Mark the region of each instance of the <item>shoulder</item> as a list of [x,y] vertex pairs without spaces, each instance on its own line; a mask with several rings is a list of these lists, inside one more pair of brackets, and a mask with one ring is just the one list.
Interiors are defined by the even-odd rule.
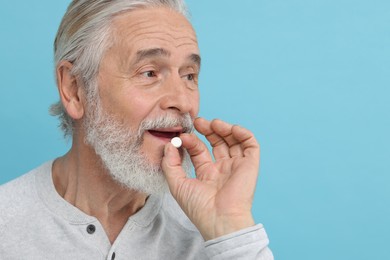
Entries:
[[47,163],[13,180],[0,186],[0,212],[3,212],[0,216],[0,226],[5,225],[10,221],[18,218],[18,216],[25,215],[32,211],[30,210],[35,207],[39,200],[39,197],[37,193],[36,180],[36,176],[42,173],[44,167],[47,167]]
[[28,197],[28,194],[30,194],[32,189],[34,185],[34,179],[35,181],[34,175],[36,174],[36,170],[33,170],[11,181],[0,186],[0,198],[1,206],[3,206],[9,203],[15,203],[19,201],[22,197]]

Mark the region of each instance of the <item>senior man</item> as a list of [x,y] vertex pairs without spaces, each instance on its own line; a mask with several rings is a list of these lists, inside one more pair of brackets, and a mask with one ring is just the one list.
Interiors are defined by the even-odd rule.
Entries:
[[[0,228],[0,259],[273,259],[263,225],[254,223],[251,208],[259,166],[259,146],[252,133],[239,126],[234,126],[219,120],[208,121],[197,117],[199,105],[198,76],[201,62],[196,35],[186,16],[184,3],[179,0],[73,0],[62,21],[55,40],[55,66],[60,102],[52,106],[52,113],[60,117],[62,129],[73,141],[68,153],[37,168],[0,188],[1,209]],[[205,145],[193,132],[193,128],[206,137],[213,148],[214,160]],[[182,140],[182,147],[177,149],[169,141],[178,135]],[[194,167],[196,178],[190,178],[191,163]]]

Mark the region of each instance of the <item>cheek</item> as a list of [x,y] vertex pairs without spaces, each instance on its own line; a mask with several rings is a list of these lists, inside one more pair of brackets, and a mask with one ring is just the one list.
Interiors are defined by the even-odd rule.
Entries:
[[195,91],[197,92],[193,94],[192,101],[192,105],[193,103],[192,107],[193,107],[190,113],[192,118],[196,118],[199,112],[200,98],[199,91]]
[[[153,101],[144,96],[140,95],[136,93],[125,93],[115,99],[111,101],[110,110],[112,110],[115,114],[119,116],[122,122],[129,127],[134,130],[138,130],[140,123],[149,115],[153,108]],[[148,100],[148,102],[145,101]]]
[[149,114],[153,107],[153,103],[151,99],[142,95],[139,95],[134,93],[127,98],[125,102],[126,110],[127,113],[133,115],[141,120]]

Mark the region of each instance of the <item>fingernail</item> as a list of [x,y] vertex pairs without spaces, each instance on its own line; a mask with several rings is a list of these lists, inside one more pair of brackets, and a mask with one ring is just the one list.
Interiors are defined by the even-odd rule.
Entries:
[[165,157],[167,153],[167,145],[165,145],[164,148],[163,153],[164,158]]

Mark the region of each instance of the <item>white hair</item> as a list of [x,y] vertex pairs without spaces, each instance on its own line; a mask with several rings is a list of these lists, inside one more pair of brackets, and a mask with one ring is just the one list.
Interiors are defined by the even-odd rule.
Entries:
[[[61,61],[68,61],[73,64],[71,73],[80,79],[87,93],[97,91],[96,79],[101,61],[105,52],[112,45],[111,37],[112,31],[111,24],[114,17],[120,14],[134,10],[144,8],[167,7],[187,17],[188,17],[187,9],[183,0],[73,0],[69,6],[62,20],[55,39],[54,46],[55,67],[57,67]],[[66,136],[71,136],[73,132],[73,121],[64,108],[60,101],[50,107],[50,114],[60,118],[60,127]]]

